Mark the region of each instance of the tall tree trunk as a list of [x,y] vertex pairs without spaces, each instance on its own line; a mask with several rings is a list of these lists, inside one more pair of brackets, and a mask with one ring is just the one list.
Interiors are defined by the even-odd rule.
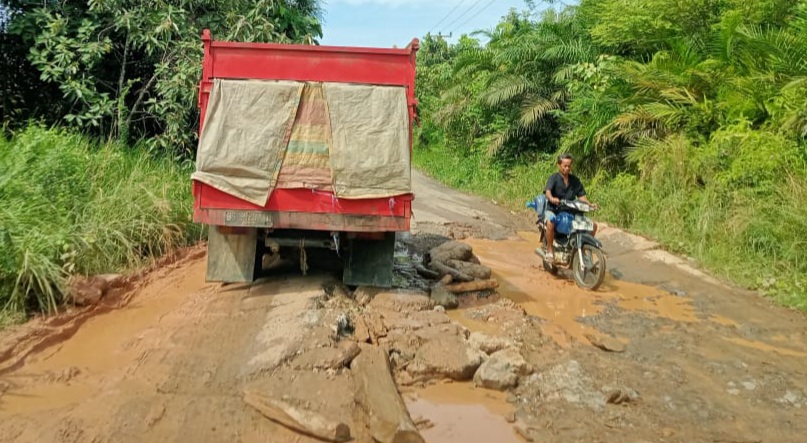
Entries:
[[128,54],[129,43],[128,36],[125,42],[118,85],[117,108],[117,132],[114,136],[119,139],[122,137],[128,137],[128,130],[129,118],[127,118],[125,123],[123,113],[125,106],[126,91],[124,91],[124,87],[126,72],[126,66]]

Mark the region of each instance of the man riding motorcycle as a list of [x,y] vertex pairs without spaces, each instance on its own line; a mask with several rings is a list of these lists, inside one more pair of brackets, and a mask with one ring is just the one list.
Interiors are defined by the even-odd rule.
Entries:
[[[581,181],[576,176],[571,174],[573,159],[571,155],[567,154],[562,154],[557,158],[558,172],[551,175],[548,180],[544,192],[548,201],[548,205],[543,217],[546,221],[546,227],[547,251],[545,258],[548,264],[554,264],[554,254],[555,220],[558,210],[558,206],[561,200],[566,200],[571,201],[578,199],[593,206],[596,210],[597,205],[592,203],[587,199],[585,189]],[[594,223],[594,227],[592,235],[596,235],[598,228],[597,223]]]

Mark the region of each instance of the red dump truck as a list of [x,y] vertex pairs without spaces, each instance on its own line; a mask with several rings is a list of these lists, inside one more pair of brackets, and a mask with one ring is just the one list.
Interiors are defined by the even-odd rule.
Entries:
[[395,232],[409,231],[413,196],[411,185],[412,125],[416,117],[415,79],[417,39],[404,49],[387,49],[251,43],[214,41],[208,30],[203,31],[204,58],[198,105],[201,113],[196,169],[193,175],[194,221],[209,225],[207,281],[251,282],[263,268],[288,252],[305,273],[307,252],[330,250],[341,259],[344,284],[390,287],[392,278]]

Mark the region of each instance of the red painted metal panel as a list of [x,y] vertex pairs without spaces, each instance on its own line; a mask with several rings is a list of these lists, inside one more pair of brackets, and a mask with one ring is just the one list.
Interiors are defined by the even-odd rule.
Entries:
[[223,42],[213,41],[209,30],[204,30],[203,35],[204,50],[203,73],[200,87],[199,106],[201,110],[200,132],[204,122],[208,98],[214,78],[229,79],[252,79],[339,82],[384,85],[394,85],[406,87],[409,107],[410,127],[416,116],[416,100],[414,90],[415,85],[416,53],[419,48],[419,42],[416,38],[404,49],[391,49],[277,44],[261,43]]
[[[420,45],[416,38],[406,49],[390,49],[228,42],[214,42],[209,31],[205,30],[202,37],[204,48],[203,70],[199,93],[200,121],[200,135],[204,123],[209,95],[215,78],[230,79],[254,79],[334,82],[401,86],[406,88],[409,111],[410,149],[412,137],[412,125],[417,118],[416,111],[415,85],[416,53]],[[210,224],[223,224],[224,210],[242,210],[271,211],[276,222],[298,229],[319,229],[366,232],[401,231],[410,228],[412,194],[380,199],[347,200],[335,198],[332,193],[302,189],[278,189],[273,192],[266,206],[262,208],[198,182],[194,182],[194,221]],[[350,227],[349,222],[361,220],[358,226]],[[364,216],[360,220],[352,216]]]
[[295,50],[279,50],[275,45],[264,48],[245,48],[221,47],[213,44],[213,70],[211,74],[213,78],[291,80],[304,81],[340,82],[379,84],[386,85],[408,86],[408,54],[378,54],[312,51],[303,49]]
[[194,195],[199,209],[216,209],[284,211],[345,214],[402,217],[411,218],[411,202],[414,198],[412,193],[391,198],[352,200],[335,198],[332,193],[305,189],[275,189],[265,207],[261,207],[235,197],[200,182],[194,182]]
[[[291,212],[261,212],[268,215],[273,229],[296,229],[366,233],[408,231],[410,227],[410,217],[373,216],[325,213]],[[227,226],[227,209],[206,209],[194,208],[194,221],[210,225]]]

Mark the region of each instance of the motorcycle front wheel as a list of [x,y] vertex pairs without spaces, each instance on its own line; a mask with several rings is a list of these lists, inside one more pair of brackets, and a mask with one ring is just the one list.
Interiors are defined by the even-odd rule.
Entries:
[[582,246],[582,252],[583,262],[581,267],[580,258],[580,251],[575,251],[572,266],[574,280],[581,288],[594,291],[600,287],[604,280],[606,272],[606,260],[605,255],[600,249],[590,245],[586,244]]

